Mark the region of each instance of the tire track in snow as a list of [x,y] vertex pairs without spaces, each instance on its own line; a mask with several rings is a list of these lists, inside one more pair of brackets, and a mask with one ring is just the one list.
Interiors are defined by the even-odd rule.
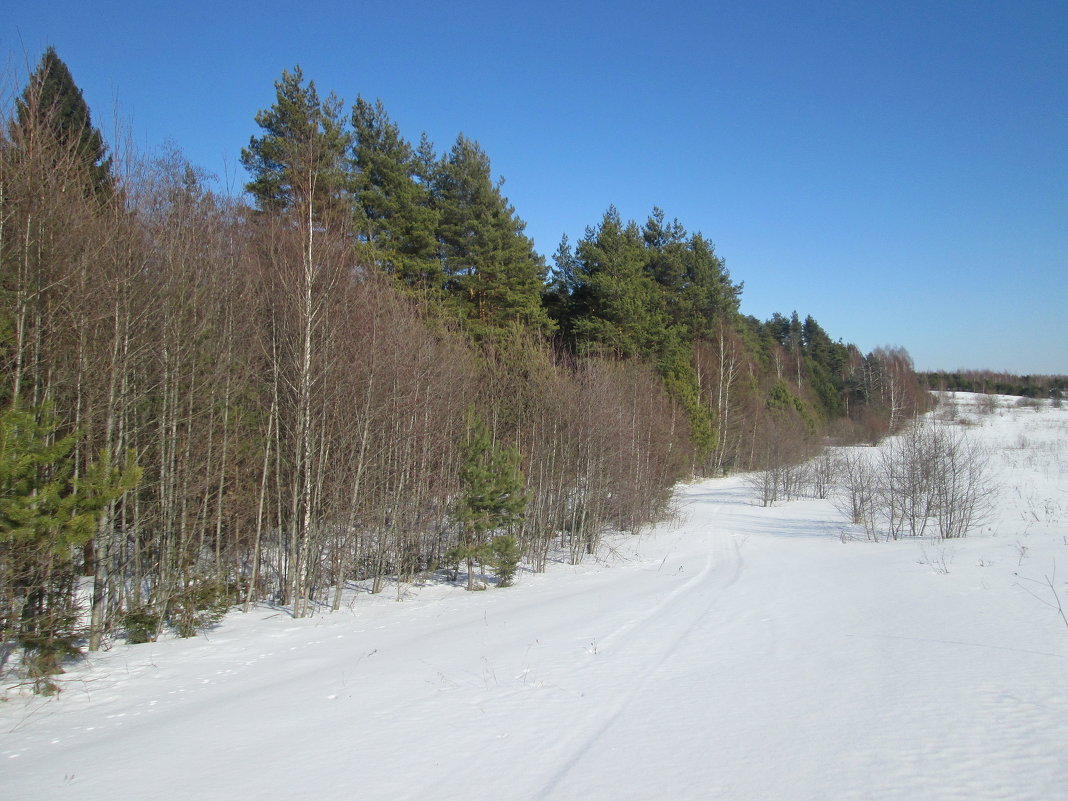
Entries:
[[[666,598],[642,614],[634,618],[607,635],[602,642],[615,641],[624,635],[636,631],[640,632],[669,612],[677,620],[680,601],[698,592],[706,595],[684,618],[684,622],[666,641],[666,645],[629,680],[629,688],[608,714],[573,739],[578,741],[567,749],[567,755],[540,789],[530,797],[538,799],[551,798],[558,787],[582,761],[596,742],[617,723],[632,701],[705,619],[719,601],[722,593],[736,583],[744,566],[736,536],[718,532],[714,537],[712,553],[705,556],[705,563],[698,574],[673,590]],[[611,655],[626,665],[633,665],[635,660],[625,658],[629,651],[644,652],[640,643]],[[651,634],[651,642],[664,641],[659,625]],[[668,626],[675,622],[669,619]]]

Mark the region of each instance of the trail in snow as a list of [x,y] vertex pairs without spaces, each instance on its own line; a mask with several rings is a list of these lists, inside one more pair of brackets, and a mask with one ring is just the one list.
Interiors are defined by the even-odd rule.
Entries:
[[[1041,414],[1007,409],[975,430],[995,446],[1003,489],[997,516],[985,531],[957,543],[840,541],[846,527],[829,502],[806,500],[767,509],[754,506],[740,477],[680,487],[678,521],[639,538],[616,538],[612,559],[575,567],[556,565],[545,575],[525,574],[514,588],[474,593],[430,585],[403,603],[361,596],[350,610],[296,622],[266,608],[232,616],[206,637],[113,648],[69,673],[58,700],[15,698],[0,704],[0,797],[7,799],[347,799],[355,795],[395,798],[592,799],[1068,799],[1068,629],[1044,600],[1042,579],[1059,563],[1058,582],[1068,578],[1068,411],[1048,409]],[[1036,446],[1031,453],[1015,446],[1023,435]]]

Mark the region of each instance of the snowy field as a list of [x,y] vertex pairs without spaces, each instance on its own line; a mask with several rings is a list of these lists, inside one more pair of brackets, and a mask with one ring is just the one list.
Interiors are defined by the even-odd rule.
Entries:
[[998,484],[993,517],[965,540],[868,542],[825,500],[802,500],[762,509],[740,476],[680,487],[676,520],[640,537],[614,538],[596,560],[577,566],[556,563],[546,574],[521,573],[514,588],[474,593],[440,583],[376,596],[355,594],[346,610],[299,621],[269,607],[232,615],[205,636],[130,646],[118,643],[59,677],[64,692],[50,700],[5,691],[0,707],[0,796],[4,801],[154,799],[650,799],[832,799],[1068,799],[1068,627],[1056,607],[1054,589],[1068,607],[1068,409],[1020,409],[1007,397],[991,415],[971,415],[972,396],[958,395],[968,433],[991,448],[990,465]]

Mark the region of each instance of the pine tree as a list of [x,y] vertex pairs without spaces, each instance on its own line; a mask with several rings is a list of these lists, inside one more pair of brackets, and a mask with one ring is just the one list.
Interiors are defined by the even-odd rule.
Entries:
[[688,338],[705,337],[712,330],[715,319],[720,315],[730,317],[736,314],[741,286],[732,284],[723,262],[715,253],[714,246],[699,233],[689,235],[678,220],[667,223],[662,209],[655,208],[641,231],[647,250],[646,270],[659,284],[665,296],[665,307],[673,323],[684,327]]
[[841,416],[844,412],[842,403],[848,354],[847,347],[840,342],[833,342],[816,320],[809,314],[802,325],[802,339],[810,384],[818,399],[826,419],[833,419]]
[[7,573],[2,583],[15,591],[1,608],[0,634],[5,642],[14,640],[23,646],[39,690],[55,689],[47,677],[59,671],[61,658],[77,653],[76,642],[79,636],[74,555],[91,539],[102,510],[139,482],[141,473],[131,456],[123,467],[112,466],[106,452],[79,477],[75,479],[73,450],[78,436],[56,437],[56,424],[47,410],[29,411],[13,406],[0,414],[0,564]]
[[[394,276],[402,285],[423,295],[438,298],[444,288],[444,277],[436,236],[438,214],[432,206],[429,179],[423,160],[401,136],[398,128],[389,118],[380,100],[373,105],[359,96],[352,110],[353,143],[351,160],[355,169],[355,197],[360,219],[364,224],[367,238],[374,248],[374,256],[386,272]],[[420,147],[430,147],[425,137]]]
[[571,322],[575,315],[574,308],[576,301],[571,297],[570,288],[577,284],[575,274],[578,266],[568,238],[565,233],[553,255],[553,266],[550,270],[547,284],[543,291],[543,304],[551,320],[567,341],[573,341]]
[[447,286],[453,303],[476,336],[501,330],[511,323],[519,323],[536,330],[549,331],[553,326],[541,302],[546,270],[543,260],[533,249],[533,242],[523,233],[525,225],[500,191],[500,184],[491,182],[489,158],[479,145],[461,134],[449,154],[439,162],[435,176],[435,205],[440,214],[439,235],[443,249]]
[[345,157],[350,138],[341,115],[342,102],[332,94],[321,101],[313,81],[305,82],[299,65],[291,72],[283,70],[281,79],[275,82],[276,101],[273,106],[257,113],[255,121],[264,131],[260,137],[251,136],[249,147],[242,150],[240,161],[253,179],[245,186],[262,211],[281,211],[308,204],[320,219],[328,213],[337,213],[348,202]]
[[498,565],[503,567],[505,584],[510,583],[517,560],[515,547],[500,535],[489,542],[485,541],[488,532],[504,529],[519,522],[523,517],[527,501],[519,453],[515,447],[503,448],[494,443],[485,424],[474,412],[470,410],[464,460],[461,470],[462,492],[454,511],[454,517],[461,527],[461,538],[458,548],[453,551],[453,557],[467,561],[468,590],[474,589],[474,562],[492,562],[496,554]]
[[16,141],[32,141],[34,133],[46,132],[59,147],[57,153],[73,152],[76,161],[84,165],[86,192],[105,198],[110,197],[114,189],[114,178],[111,172],[112,162],[101,134],[93,125],[89,108],[65,63],[58,56],[54,47],[48,47],[22,94],[16,101],[16,125],[23,130]]
[[587,228],[585,235],[576,248],[569,290],[572,316],[570,327],[578,347],[595,343],[620,356],[658,355],[669,325],[663,294],[647,266],[648,255],[641,233],[633,221],[624,225],[614,205],[606,212],[597,228]]

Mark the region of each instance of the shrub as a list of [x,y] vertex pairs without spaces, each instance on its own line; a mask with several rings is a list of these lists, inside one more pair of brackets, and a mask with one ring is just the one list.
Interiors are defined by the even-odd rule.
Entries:
[[208,629],[222,620],[234,600],[229,586],[222,580],[211,578],[203,578],[194,580],[169,600],[167,619],[180,637],[194,637],[198,631]]
[[491,543],[492,555],[492,565],[498,577],[498,587],[507,587],[512,585],[520,559],[520,552],[516,538],[508,533],[494,537]]
[[931,526],[940,540],[964,537],[984,520],[989,510],[992,488],[987,469],[988,455],[959,430],[942,426],[918,425],[886,444],[871,463],[859,454],[847,454],[838,491],[835,495],[835,506],[854,523],[863,525],[869,539],[896,539],[903,536],[923,536]]
[[977,413],[987,415],[993,414],[998,409],[998,400],[997,396],[990,394],[981,394],[976,397],[975,405]]
[[161,623],[160,616],[152,611],[147,607],[137,607],[127,611],[123,616],[121,621],[126,633],[126,639],[129,644],[139,644],[155,641],[158,635]]

